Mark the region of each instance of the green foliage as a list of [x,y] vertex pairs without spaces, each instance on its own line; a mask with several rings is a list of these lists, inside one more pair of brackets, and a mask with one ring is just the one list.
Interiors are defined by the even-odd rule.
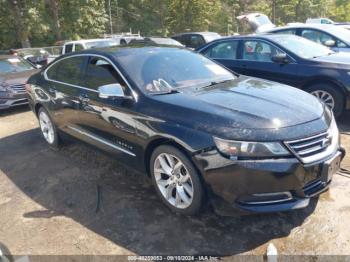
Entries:
[[[186,31],[215,31],[223,34],[241,32],[245,30],[236,20],[236,16],[250,12],[262,12],[269,16],[278,26],[291,22],[303,22],[310,17],[328,17],[336,21],[350,21],[350,0],[344,0],[0,0],[0,49],[16,48],[27,45],[38,46],[44,46],[53,45],[56,41],[74,39],[99,37],[104,33],[111,33],[126,32],[132,29],[134,33],[140,31],[142,35],[150,36],[155,35],[167,36],[176,33]],[[109,9],[111,14],[111,25],[109,18]]]

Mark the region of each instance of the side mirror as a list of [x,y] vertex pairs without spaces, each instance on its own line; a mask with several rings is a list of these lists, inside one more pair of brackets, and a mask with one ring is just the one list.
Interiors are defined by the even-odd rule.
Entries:
[[328,47],[334,47],[336,44],[337,43],[333,40],[328,40],[324,42],[324,45]]
[[274,55],[273,55],[271,59],[272,61],[276,63],[285,64],[289,63],[289,60],[286,53],[279,53]]
[[99,96],[99,97],[104,99],[111,98],[130,98],[129,96],[125,96],[123,88],[120,84],[116,83],[117,84],[110,84],[101,86],[98,88]]

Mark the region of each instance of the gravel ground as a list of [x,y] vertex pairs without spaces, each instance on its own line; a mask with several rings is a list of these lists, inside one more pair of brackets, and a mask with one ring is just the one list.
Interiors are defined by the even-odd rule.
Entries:
[[[350,177],[336,175],[329,191],[325,193],[318,199],[314,199],[308,208],[294,212],[238,217],[219,217],[209,209],[198,217],[186,217],[171,213],[160,201],[146,178],[119,164],[111,158],[81,143],[70,143],[58,151],[50,150],[41,137],[35,116],[24,107],[0,113],[0,241],[15,255],[94,255],[137,254],[141,255],[158,254],[208,254],[229,257],[236,254],[255,255],[263,255],[268,244],[272,243],[277,247],[279,254],[292,255],[350,255],[350,228],[348,224],[350,219]],[[342,132],[350,132],[350,113],[338,121]],[[345,134],[341,136],[343,145],[350,152],[350,136]],[[97,195],[97,188],[100,188],[101,196],[100,209],[96,211]],[[342,164],[344,168],[350,168],[350,159],[349,154]]]

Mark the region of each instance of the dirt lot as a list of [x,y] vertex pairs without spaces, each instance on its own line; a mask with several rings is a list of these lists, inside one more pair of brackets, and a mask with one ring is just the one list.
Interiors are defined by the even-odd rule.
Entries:
[[[6,245],[11,252],[18,255],[62,254],[66,255],[93,254],[207,254],[229,256],[237,254],[264,254],[268,244],[273,243],[281,254],[302,254],[307,255],[346,254],[350,255],[350,177],[336,175],[330,190],[317,199],[306,209],[299,211],[266,215],[249,216],[238,218],[218,217],[210,209],[198,217],[186,217],[172,213],[161,203],[147,179],[122,166],[111,158],[80,143],[72,143],[57,151],[50,150],[41,137],[35,116],[25,107],[5,112],[0,114],[0,242]],[[350,132],[350,114],[348,113],[339,122],[342,132]],[[96,213],[97,187],[101,189],[101,197],[100,210]],[[350,151],[350,136],[343,134],[342,139],[343,145]],[[350,168],[350,153],[343,162],[343,167]]]

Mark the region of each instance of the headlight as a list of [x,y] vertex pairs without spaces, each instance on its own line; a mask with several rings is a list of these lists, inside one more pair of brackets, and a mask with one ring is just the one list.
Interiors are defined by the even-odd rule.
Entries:
[[242,157],[249,157],[253,158],[262,157],[267,157],[286,156],[290,155],[289,151],[283,146],[277,142],[249,142],[239,141],[225,140],[218,138],[214,137],[214,139],[216,146],[221,153],[227,156],[235,158]]

